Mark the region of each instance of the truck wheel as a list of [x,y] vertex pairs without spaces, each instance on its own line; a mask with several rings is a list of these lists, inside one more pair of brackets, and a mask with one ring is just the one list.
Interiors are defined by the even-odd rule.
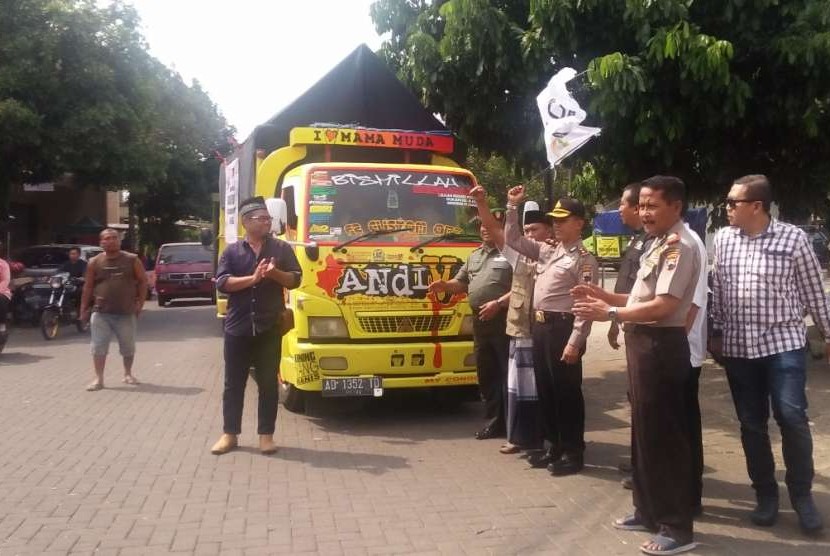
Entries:
[[281,398],[284,406],[289,412],[301,414],[305,412],[305,392],[297,388],[291,384],[280,380],[281,390]]
[[53,309],[46,309],[41,313],[40,326],[43,337],[47,340],[51,340],[57,337],[60,325],[58,312]]

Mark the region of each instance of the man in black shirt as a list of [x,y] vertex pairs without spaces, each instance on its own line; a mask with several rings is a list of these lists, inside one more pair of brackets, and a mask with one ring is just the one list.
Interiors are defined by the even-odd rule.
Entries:
[[68,272],[71,278],[83,278],[85,274],[87,266],[87,262],[81,259],[81,249],[78,247],[71,247],[68,252],[69,260],[66,262],[59,268],[58,272]]
[[287,243],[271,236],[271,218],[262,197],[254,197],[239,204],[239,212],[246,234],[244,238],[227,246],[220,258],[216,274],[217,289],[228,295],[228,310],[224,324],[225,381],[223,399],[224,433],[211,450],[215,455],[223,454],[237,447],[237,438],[241,431],[244,393],[250,367],[254,368],[256,382],[259,388],[258,427],[260,450],[264,455],[276,452],[273,436],[275,429],[278,399],[277,370],[280,358],[281,340],[278,326],[284,307],[284,289],[293,289],[299,286],[301,279],[301,269],[292,249]]
[[[623,255],[615,286],[614,293],[620,293],[629,294],[636,280],[642,254],[648,249],[652,240],[644,231],[639,215],[639,197],[640,183],[635,182],[626,186],[623,191],[620,202],[619,210],[621,219],[624,225],[637,232],[630,242]],[[619,349],[619,325],[612,321],[608,334],[609,343],[613,349]]]
[[[630,242],[623,256],[614,289],[614,293],[629,294],[636,280],[640,265],[641,256],[651,245],[652,239],[643,229],[639,214],[639,199],[640,183],[635,182],[628,185],[624,188],[620,201],[619,211],[622,222],[629,228],[637,232]],[[609,328],[608,337],[609,343],[613,349],[619,349],[619,326],[616,321],[612,321]],[[622,481],[622,485],[629,490],[633,487],[631,477],[627,476]],[[631,469],[627,461],[620,464],[620,468],[623,472],[630,473]]]

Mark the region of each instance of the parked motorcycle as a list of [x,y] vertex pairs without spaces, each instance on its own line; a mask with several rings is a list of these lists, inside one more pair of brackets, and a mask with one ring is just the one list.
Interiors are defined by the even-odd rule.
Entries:
[[42,309],[40,320],[41,331],[44,339],[51,340],[57,337],[61,324],[67,324],[74,323],[79,333],[86,333],[89,328],[89,321],[81,321],[80,316],[80,306],[81,280],[70,278],[69,273],[58,273],[51,277],[49,281],[51,292],[47,305]]

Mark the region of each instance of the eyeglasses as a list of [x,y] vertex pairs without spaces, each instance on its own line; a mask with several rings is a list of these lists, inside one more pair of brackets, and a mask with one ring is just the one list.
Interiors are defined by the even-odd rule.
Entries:
[[750,203],[759,202],[759,200],[751,199],[726,199],[725,203],[726,203],[727,207],[732,208],[730,209],[735,209],[739,203]]
[[264,223],[270,222],[272,221],[272,217],[268,216],[253,216],[249,219],[257,222]]

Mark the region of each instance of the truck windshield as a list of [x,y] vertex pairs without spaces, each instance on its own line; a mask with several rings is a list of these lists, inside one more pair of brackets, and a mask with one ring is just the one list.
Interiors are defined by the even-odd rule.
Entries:
[[[473,183],[468,175],[425,171],[360,169],[320,169],[312,172],[309,178],[308,239],[324,243],[340,243],[369,232],[389,230],[412,230],[396,234],[380,235],[370,240],[375,243],[413,243],[435,235],[452,234],[478,234],[477,212],[474,201],[466,195]],[[470,242],[469,238],[460,237],[456,241]]]

